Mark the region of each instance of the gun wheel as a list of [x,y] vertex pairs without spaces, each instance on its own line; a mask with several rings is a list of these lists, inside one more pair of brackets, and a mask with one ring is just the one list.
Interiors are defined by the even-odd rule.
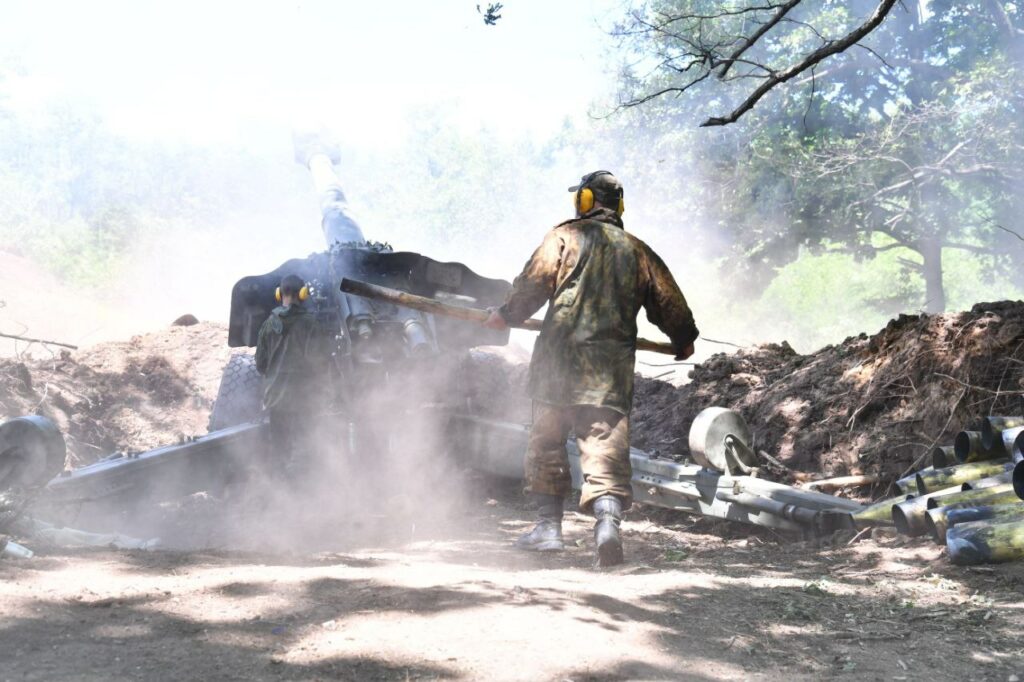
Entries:
[[16,487],[30,487],[42,485],[62,471],[65,463],[66,447],[63,437],[54,423],[45,417],[33,415],[13,419],[0,424],[0,490]]

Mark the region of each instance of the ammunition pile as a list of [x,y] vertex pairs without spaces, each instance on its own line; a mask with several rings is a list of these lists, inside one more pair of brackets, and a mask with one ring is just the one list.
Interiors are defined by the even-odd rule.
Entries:
[[899,533],[911,536],[930,535],[936,543],[946,545],[951,562],[961,565],[1003,562],[1024,559],[1024,417],[987,417],[980,420],[973,429],[960,432],[952,445],[933,449],[931,465],[896,482],[900,495],[874,504],[852,515],[856,526],[894,525]]

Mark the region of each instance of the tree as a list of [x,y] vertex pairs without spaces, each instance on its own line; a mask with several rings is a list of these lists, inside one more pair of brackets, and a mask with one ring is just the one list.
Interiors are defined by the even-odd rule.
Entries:
[[[658,3],[650,12],[636,11],[618,32],[620,36],[639,36],[657,47],[653,51],[658,61],[657,68],[671,74],[668,81],[646,93],[628,99],[621,104],[630,108],[669,94],[682,94],[712,78],[725,82],[756,81],[756,86],[727,115],[708,117],[701,126],[722,126],[736,122],[772,90],[853,47],[878,28],[897,4],[896,0],[879,0],[865,17],[859,19],[846,10],[849,3],[825,1],[820,9],[812,8],[813,3],[802,0],[746,0],[722,2],[689,0],[675,3]],[[820,24],[839,23],[837,30],[824,32],[809,21],[812,16]],[[775,49],[779,44],[788,44],[788,50]]]
[[[805,87],[791,88],[761,105],[727,133],[701,139],[700,174],[707,179],[707,214],[733,235],[739,262],[759,280],[795,258],[802,248],[846,250],[866,259],[886,250],[907,249],[903,265],[924,277],[926,308],[933,311],[943,310],[942,251],[949,248],[967,250],[987,260],[984,268],[1009,269],[1006,246],[1019,243],[1021,199],[1015,185],[1024,150],[1018,63],[1022,55],[1024,8],[992,2],[932,1],[912,12],[894,12],[858,48],[835,55],[825,69],[792,82]],[[643,78],[625,75],[624,101],[680,111],[701,107],[697,88],[672,85],[680,72],[675,57],[693,50],[694,36],[685,27],[704,32],[698,38],[717,46],[742,33],[735,14],[717,18],[718,39],[707,18],[674,30],[674,35],[648,30],[632,36],[634,50],[656,58],[661,66]],[[718,63],[715,75],[729,74],[732,85],[764,74],[755,66],[820,47],[825,36],[840,32],[875,3],[821,3],[796,6],[762,33],[738,59]],[[662,17],[677,17],[700,9],[700,2],[658,2],[650,12]],[[675,91],[678,97],[667,101],[656,93]],[[754,5],[724,5],[733,11]]]
[[906,248],[921,259],[902,258],[905,267],[921,274],[925,283],[925,309],[937,313],[946,308],[943,274],[943,251],[952,248],[985,256],[992,270],[1013,270],[1010,252],[1020,234],[1019,201],[1015,189],[1023,178],[1019,170],[1023,140],[1015,82],[993,74],[983,97],[957,89],[948,101],[933,101],[901,112],[862,136],[827,141],[819,147],[802,146],[789,163],[799,198],[801,218],[821,226],[831,242],[841,244],[840,248],[868,258],[884,251]]

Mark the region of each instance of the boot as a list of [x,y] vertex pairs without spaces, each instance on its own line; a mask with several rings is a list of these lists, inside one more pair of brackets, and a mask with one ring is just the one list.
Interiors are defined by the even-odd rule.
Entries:
[[620,525],[622,518],[622,503],[620,499],[612,495],[604,495],[595,500],[592,508],[596,521],[594,529],[594,535],[596,550],[596,560],[597,566],[602,567],[617,565],[623,563],[623,551],[620,533]]
[[538,508],[538,521],[535,527],[529,532],[519,537],[516,542],[516,548],[531,551],[560,551],[564,549],[562,534],[563,498],[555,495],[534,495]]

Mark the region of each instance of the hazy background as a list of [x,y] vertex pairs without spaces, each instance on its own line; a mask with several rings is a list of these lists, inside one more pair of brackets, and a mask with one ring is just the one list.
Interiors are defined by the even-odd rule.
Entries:
[[[483,275],[512,279],[548,227],[572,215],[568,186],[586,171],[613,169],[626,186],[626,224],[664,256],[688,296],[704,335],[743,344],[786,339],[803,352],[881,327],[894,314],[925,309],[924,283],[908,250],[892,248],[876,234],[832,221],[871,170],[822,174],[820,150],[838,155],[937,98],[918,103],[891,89],[883,105],[868,105],[847,96],[865,83],[848,82],[808,104],[804,86],[771,97],[745,123],[722,130],[697,129],[696,122],[718,110],[723,91],[706,90],[614,114],[617,100],[660,83],[656,44],[628,35],[630,2],[509,0],[496,26],[485,26],[473,2],[451,0],[428,3],[295,2],[277,3],[7,2],[0,10],[0,236],[0,330],[85,344],[157,328],[188,311],[204,319],[225,320],[233,281],[323,248],[317,203],[307,172],[292,159],[291,130],[325,125],[343,148],[340,173],[367,237],[443,260],[462,260]],[[984,299],[1021,298],[1022,280],[1008,255],[1023,242],[988,227],[994,216],[1020,216],[1014,201],[958,178],[926,205],[966,227],[961,240],[976,249],[945,251],[946,309],[961,309]],[[974,35],[956,35],[947,92],[941,139],[913,138],[914,153],[955,142],[957,131],[977,141],[972,115],[988,122],[1010,145],[978,148],[975,156],[1005,164],[1020,156],[1016,70],[996,67],[991,47]],[[891,81],[912,84],[916,76],[909,70]],[[723,348],[704,344],[701,355]]]

